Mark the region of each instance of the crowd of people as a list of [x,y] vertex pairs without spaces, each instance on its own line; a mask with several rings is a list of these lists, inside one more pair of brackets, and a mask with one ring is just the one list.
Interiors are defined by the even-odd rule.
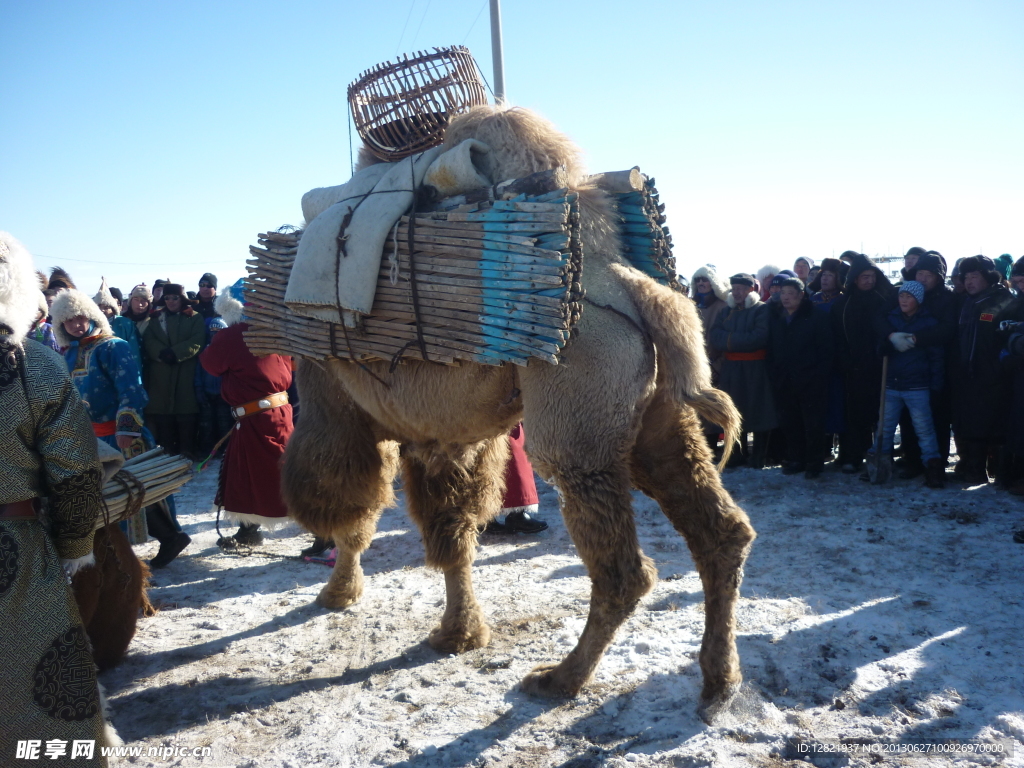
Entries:
[[[810,258],[798,258],[790,271],[769,264],[755,274],[739,273],[724,280],[712,264],[698,268],[685,288],[699,309],[715,383],[732,397],[743,417],[744,438],[730,465],[758,468],[781,464],[783,473],[816,479],[829,469],[872,479],[866,469],[892,462],[897,427],[900,435],[898,474],[904,480],[924,475],[927,487],[945,486],[952,436],[959,459],[951,471],[955,479],[971,486],[993,481],[1014,495],[1024,495],[1024,292],[1024,258],[975,256],[958,259],[950,272],[942,253],[914,246],[905,254],[900,280],[894,283],[868,256],[850,250],[817,266]],[[711,423],[705,426],[710,443],[717,444],[719,429]]]

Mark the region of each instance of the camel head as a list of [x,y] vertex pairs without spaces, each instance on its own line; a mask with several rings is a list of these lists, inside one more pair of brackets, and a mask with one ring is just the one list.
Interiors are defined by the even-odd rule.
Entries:
[[467,139],[476,139],[488,145],[492,151],[482,159],[481,169],[495,184],[505,180],[524,177],[536,172],[566,166],[571,188],[583,186],[587,173],[583,165],[579,147],[545,118],[533,111],[519,107],[481,105],[453,118],[445,133],[445,145],[452,147]]

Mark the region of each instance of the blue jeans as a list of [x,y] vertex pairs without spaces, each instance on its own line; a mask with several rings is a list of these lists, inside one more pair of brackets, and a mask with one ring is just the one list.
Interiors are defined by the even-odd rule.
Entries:
[[938,446],[930,406],[930,391],[926,389],[898,391],[886,388],[885,393],[885,417],[882,436],[882,449],[884,453],[892,454],[894,437],[904,405],[908,410],[920,444],[922,462],[926,464],[929,460],[939,458]]

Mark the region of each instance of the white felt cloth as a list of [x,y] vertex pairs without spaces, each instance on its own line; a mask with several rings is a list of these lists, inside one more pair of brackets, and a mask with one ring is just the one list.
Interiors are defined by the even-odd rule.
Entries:
[[97,439],[97,450],[101,467],[103,484],[109,482],[114,475],[124,466],[125,459],[121,451],[109,445],[102,440]]
[[[300,241],[285,295],[285,303],[297,314],[335,323],[355,324],[351,312],[368,314],[372,308],[384,242],[395,223],[410,207],[415,189],[419,187],[429,166],[444,149],[436,147],[395,163],[374,165],[360,171],[343,187],[314,190],[303,197],[303,210],[308,223]],[[344,251],[339,255],[339,234],[344,240]],[[352,214],[343,232],[343,221]]]
[[[442,198],[490,185],[490,181],[480,169],[486,167],[490,149],[485,143],[469,139],[450,149],[437,147],[397,162],[372,165],[358,172],[345,185],[311,190],[302,197],[302,209],[307,225],[300,241],[285,295],[285,302],[294,313],[317,319],[354,326],[357,314],[368,314],[372,307],[385,240],[399,218],[408,211],[413,199],[413,190],[425,184],[435,187]],[[344,252],[338,257],[339,233],[344,239]],[[342,233],[343,222],[351,214],[350,218]]]

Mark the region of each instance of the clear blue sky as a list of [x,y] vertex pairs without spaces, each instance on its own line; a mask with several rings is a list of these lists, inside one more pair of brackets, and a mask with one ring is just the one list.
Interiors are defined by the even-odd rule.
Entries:
[[[918,245],[942,251],[949,259],[975,254],[1024,256],[1024,2],[643,2],[505,0],[503,7],[507,88],[512,102],[545,113],[584,148],[592,172],[639,166],[658,180],[684,273],[710,261],[728,273],[776,262],[788,267],[799,254],[819,259],[851,248],[878,255]],[[0,104],[0,229],[8,229],[37,255],[37,268],[61,264],[91,294],[103,273],[120,288],[166,276],[192,289],[208,268],[225,284],[244,274],[244,260],[259,231],[300,221],[299,197],[312,187],[344,182],[350,174],[346,87],[363,69],[401,53],[437,45],[466,43],[491,78],[487,0],[393,0],[389,2],[37,2],[0,0]]]

